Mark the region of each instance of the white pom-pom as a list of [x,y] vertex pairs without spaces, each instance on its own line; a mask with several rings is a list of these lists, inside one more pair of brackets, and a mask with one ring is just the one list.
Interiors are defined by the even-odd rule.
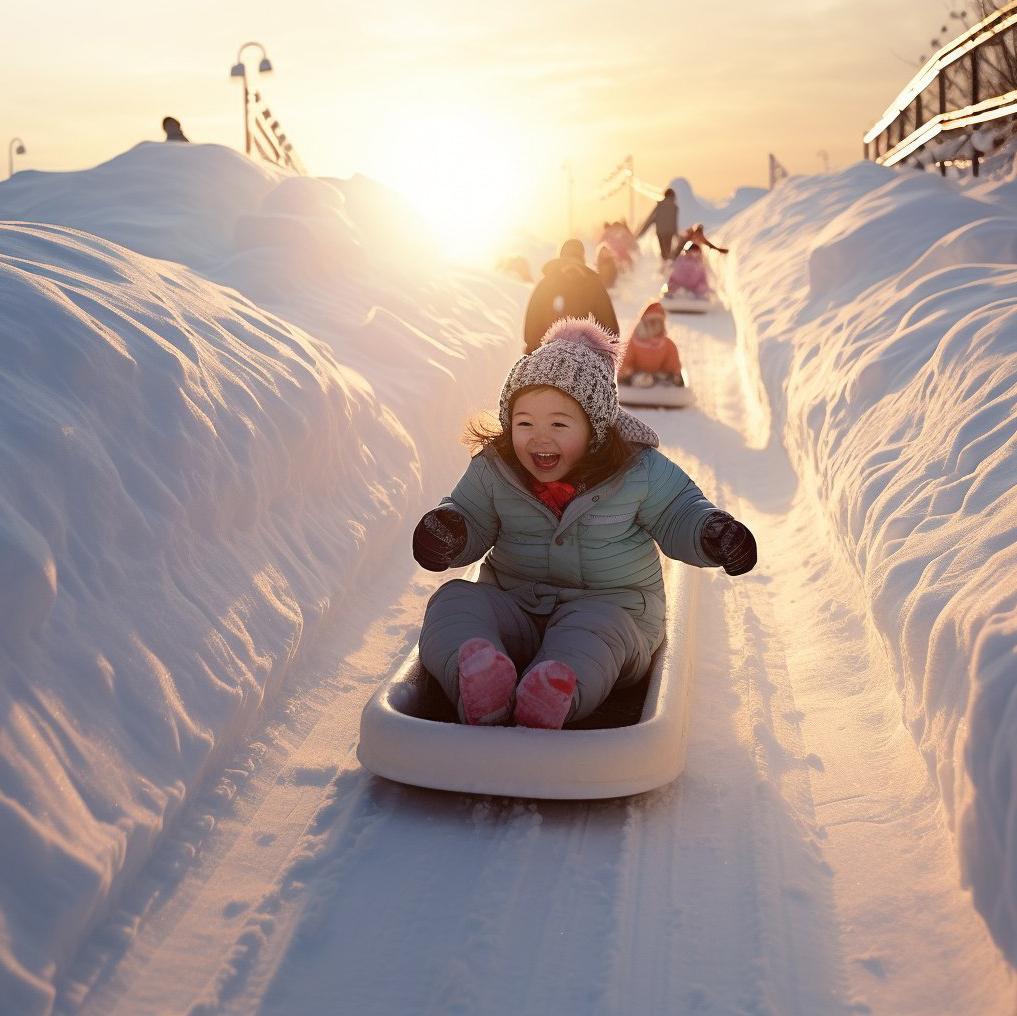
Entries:
[[617,365],[621,355],[622,347],[619,339],[604,329],[592,316],[585,319],[564,318],[557,321],[548,329],[541,341],[541,347],[555,343],[569,343],[575,345],[584,345],[606,358],[613,365]]

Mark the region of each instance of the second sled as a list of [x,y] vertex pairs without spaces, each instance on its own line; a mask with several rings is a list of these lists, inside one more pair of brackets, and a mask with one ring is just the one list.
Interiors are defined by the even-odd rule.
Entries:
[[684,408],[694,403],[695,395],[688,382],[688,376],[683,368],[682,375],[684,386],[658,382],[649,387],[644,388],[618,383],[619,404],[629,407],[660,408]]
[[684,768],[688,733],[693,643],[692,632],[698,569],[665,559],[664,571],[668,608],[665,642],[654,655],[648,674],[639,685],[614,693],[590,718],[559,731],[503,726],[469,726],[456,722],[454,711],[435,681],[421,666],[416,649],[391,678],[378,688],[363,710],[357,754],[363,766],[378,776],[414,786],[475,794],[538,799],[595,799],[628,796],[652,790],[672,782]]
[[717,309],[719,305],[716,299],[710,296],[697,296],[687,290],[679,290],[669,293],[666,286],[661,288],[660,301],[665,310],[671,313],[685,313],[700,314],[709,312]]

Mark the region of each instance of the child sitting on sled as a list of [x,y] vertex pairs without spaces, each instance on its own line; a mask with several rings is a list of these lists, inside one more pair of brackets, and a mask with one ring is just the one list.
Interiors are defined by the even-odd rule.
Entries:
[[685,245],[680,255],[674,260],[667,284],[667,295],[670,296],[677,292],[685,290],[698,297],[708,297],[710,290],[705,264],[700,246],[695,241],[689,241]]
[[615,687],[638,683],[664,636],[665,598],[658,547],[667,555],[698,567],[723,566],[730,576],[750,571],[756,562],[755,542],[747,527],[713,505],[680,467],[659,452],[657,434],[618,406],[616,377],[619,342],[592,320],[564,319],[551,326],[539,347],[512,366],[501,393],[497,428],[471,424],[466,438],[479,449],[450,496],[421,519],[412,538],[416,562],[433,572],[466,565],[485,556],[478,583],[455,579],[441,586],[427,605],[419,642],[420,658],[468,725],[513,722],[522,726],[554,729],[589,715]]
[[659,302],[652,302],[645,307],[631,335],[618,375],[619,383],[647,389],[658,382],[683,386],[682,369],[679,353],[676,344],[668,337],[666,312]]

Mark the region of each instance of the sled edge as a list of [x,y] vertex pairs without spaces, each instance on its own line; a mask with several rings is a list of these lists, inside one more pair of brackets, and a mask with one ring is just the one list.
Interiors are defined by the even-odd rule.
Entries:
[[698,568],[671,566],[668,585],[669,613],[666,641],[655,660],[640,721],[630,726],[606,729],[549,731],[510,727],[477,727],[433,721],[409,714],[426,678],[415,649],[398,671],[377,689],[362,713],[357,756],[363,766],[377,776],[420,787],[473,794],[538,799],[576,800],[624,797],[649,791],[672,782],[684,769],[688,739],[693,646],[692,623],[698,583]]

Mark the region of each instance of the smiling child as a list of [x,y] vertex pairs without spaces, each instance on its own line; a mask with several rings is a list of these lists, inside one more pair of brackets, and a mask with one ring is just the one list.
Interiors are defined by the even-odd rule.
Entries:
[[451,495],[421,519],[413,535],[413,554],[420,565],[436,572],[484,559],[478,582],[454,579],[441,586],[428,602],[420,637],[420,657],[466,723],[556,728],[589,715],[615,687],[639,682],[664,635],[665,599],[658,547],[669,556],[699,567],[722,566],[730,576],[750,571],[756,562],[755,542],[747,527],[713,505],[679,466],[657,450],[657,434],[618,406],[616,373],[620,344],[593,320],[564,319],[551,326],[537,350],[521,358],[510,370],[501,394],[497,429],[471,425],[466,436],[477,452]]

